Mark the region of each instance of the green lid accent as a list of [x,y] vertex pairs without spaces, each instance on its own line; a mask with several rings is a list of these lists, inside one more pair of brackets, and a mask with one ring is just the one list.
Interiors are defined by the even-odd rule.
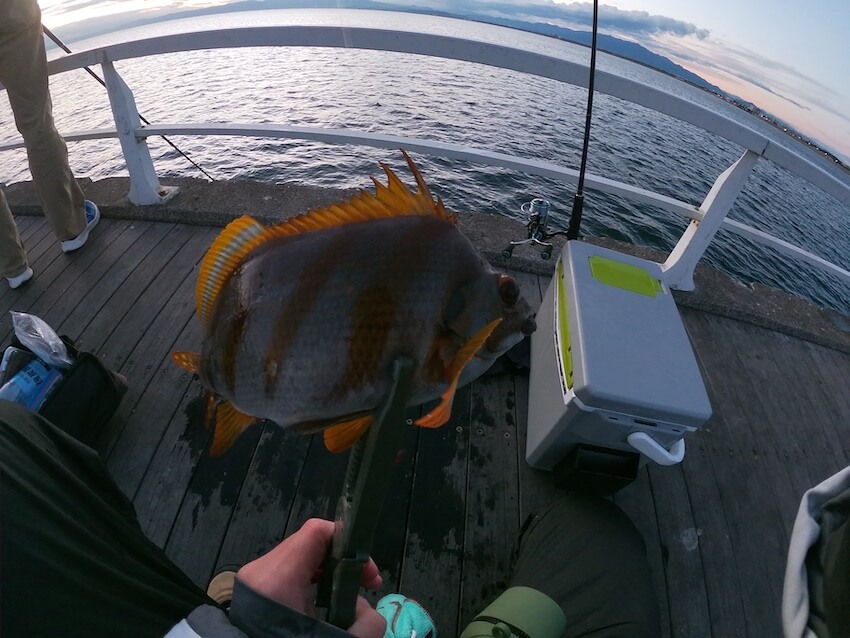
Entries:
[[660,281],[651,276],[645,269],[601,256],[591,256],[589,260],[591,273],[595,279],[604,284],[647,296],[654,297],[662,290]]
[[561,363],[566,380],[567,388],[573,388],[573,367],[571,353],[571,348],[566,287],[564,281],[563,261],[559,259],[557,270],[557,305],[556,310],[557,314],[559,341],[560,355]]

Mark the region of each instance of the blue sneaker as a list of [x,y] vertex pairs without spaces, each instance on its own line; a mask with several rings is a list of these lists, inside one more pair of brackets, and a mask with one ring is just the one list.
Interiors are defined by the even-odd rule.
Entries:
[[100,219],[100,212],[96,204],[86,199],[84,203],[86,220],[87,224],[84,230],[75,238],[67,240],[61,242],[63,252],[71,252],[80,248],[85,244],[92,229],[96,226]]

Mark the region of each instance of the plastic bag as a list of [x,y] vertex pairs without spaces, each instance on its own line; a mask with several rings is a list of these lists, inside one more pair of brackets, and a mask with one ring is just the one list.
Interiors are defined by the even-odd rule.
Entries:
[[35,315],[11,311],[12,321],[15,334],[20,342],[34,353],[40,359],[49,365],[61,368],[68,368],[73,364],[73,360],[70,356],[63,341],[49,325]]

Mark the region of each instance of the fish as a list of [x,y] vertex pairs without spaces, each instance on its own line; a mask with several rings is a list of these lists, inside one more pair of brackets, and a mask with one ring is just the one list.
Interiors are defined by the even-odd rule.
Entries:
[[174,351],[171,358],[177,365],[197,375],[207,394],[205,422],[215,424],[210,455],[222,455],[249,426],[263,419],[307,434],[322,431],[326,447],[335,453],[348,449],[370,426],[391,382],[393,360],[407,356],[414,364],[409,406],[440,399],[435,408],[414,422],[419,426],[433,429],[448,422],[456,389],[483,374],[501,354],[535,331],[535,314],[513,278],[492,268],[457,227],[456,215],[447,212],[440,198],[434,198],[414,161],[402,150],[417,187],[414,192],[384,163],[379,163],[387,177],[386,185],[373,176],[374,193],[364,189],[345,202],[317,209],[267,227],[248,215],[232,221],[214,240],[200,264],[196,293],[196,311],[202,327],[201,352]]

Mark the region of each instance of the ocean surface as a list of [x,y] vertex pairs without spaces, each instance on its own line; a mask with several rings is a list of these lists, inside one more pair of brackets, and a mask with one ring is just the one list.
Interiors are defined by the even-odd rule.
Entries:
[[[140,113],[153,123],[225,122],[344,128],[437,140],[551,161],[578,168],[584,123],[586,90],[544,79],[474,64],[379,52],[306,48],[240,49],[182,53],[119,62],[116,67],[133,91]],[[698,204],[716,179],[743,151],[736,145],[678,120],[600,93],[595,96],[588,171]],[[337,187],[368,187],[380,160],[404,171],[399,152],[292,140],[185,136],[172,140],[216,179],[246,179]],[[589,49],[546,37],[473,22],[363,10],[278,10],[217,15],[156,24],[67,44],[75,51],[162,34],[216,28],[296,23],[404,28],[509,44],[587,64]],[[850,269],[850,208],[769,161],[761,160],[729,215]],[[451,209],[524,219],[519,206],[535,196],[551,200],[555,226],[566,228],[574,187],[541,177],[454,160],[416,157],[424,176]],[[850,314],[850,287],[835,277],[721,230],[704,259],[745,283],[759,281]],[[686,226],[685,220],[669,212],[594,191],[586,191],[582,231],[670,251]],[[68,133],[114,126],[105,90],[82,70],[51,77],[55,116],[59,132]],[[651,69],[602,53],[597,68],[645,83],[708,107],[792,147],[798,143],[758,119],[702,91]],[[75,174],[96,179],[127,175],[117,139],[70,143],[70,159]],[[203,177],[185,159],[157,137],[148,140],[159,176]],[[0,182],[12,183],[30,178],[23,151],[0,153]],[[0,143],[18,139],[7,102],[0,99]],[[850,181],[846,173],[823,162],[836,177]]]

